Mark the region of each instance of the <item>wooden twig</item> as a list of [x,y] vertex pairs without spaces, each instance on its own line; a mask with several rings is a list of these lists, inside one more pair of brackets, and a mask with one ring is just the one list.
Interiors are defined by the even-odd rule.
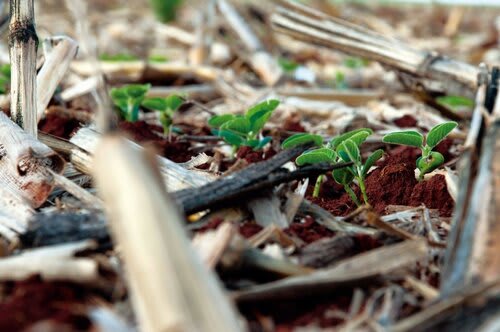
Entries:
[[174,197],[182,206],[184,211],[189,214],[208,208],[220,206],[221,204],[226,205],[230,202],[250,197],[259,191],[271,188],[276,185],[282,183],[301,179],[305,177],[323,174],[333,169],[348,166],[350,163],[342,163],[334,165],[325,164],[323,165],[313,165],[304,167],[292,172],[280,169],[283,164],[300,154],[305,148],[304,146],[286,150],[266,161],[253,164],[240,171],[195,189],[185,189],[174,193]]
[[[460,170],[459,189],[452,223],[453,227],[448,238],[448,244],[442,278],[441,291],[444,296],[450,296],[467,286],[477,282],[491,281],[500,277],[497,238],[500,231],[500,226],[496,210],[499,203],[500,195],[498,184],[498,168],[500,163],[498,157],[500,146],[497,141],[500,134],[500,113],[489,116],[484,106],[487,86],[483,85],[479,88],[471,126],[464,150],[459,165]],[[500,111],[500,98],[497,98],[497,106]],[[483,116],[487,117],[482,121]]]
[[249,60],[250,65],[264,82],[266,85],[271,86],[278,82],[283,73],[282,70],[275,59],[266,51],[260,41],[245,21],[231,4],[225,0],[217,0],[218,8],[227,22],[236,33],[243,43],[247,51],[250,53]]
[[[236,313],[225,296],[214,274],[204,267],[194,252],[182,226],[183,221],[173,202],[166,194],[161,179],[157,178],[158,171],[154,171],[150,165],[153,159],[147,158],[139,151],[133,149],[123,138],[111,136],[103,139],[96,153],[95,174],[100,191],[109,208],[110,221],[115,239],[123,254],[133,296],[132,297],[143,331],[149,332],[175,330],[184,331],[241,331]],[[115,170],[110,173],[109,168]]]
[[353,257],[341,261],[331,268],[321,270],[305,276],[293,277],[278,281],[256,286],[248,290],[238,292],[234,294],[235,301],[243,302],[266,301],[280,299],[285,299],[309,296],[318,293],[322,293],[339,287],[358,284],[366,279],[372,281],[378,277],[383,277],[395,270],[410,266],[424,259],[427,255],[427,247],[425,241],[419,240],[414,241],[406,241],[402,243],[373,250],[367,253],[357,255]]
[[45,61],[37,77],[37,120],[41,119],[57,87],[67,71],[71,62],[76,55],[78,48],[78,44],[72,39],[65,36],[55,37],[43,42],[48,44],[57,43],[49,54],[45,54]]
[[76,242],[22,252],[22,254],[1,259],[0,262],[0,281],[22,280],[35,274],[40,275],[43,280],[60,280],[78,282],[88,282],[95,281],[98,276],[98,266],[97,261],[87,258],[75,258],[74,255],[78,252],[95,248],[97,244],[90,240]]
[[36,57],[38,40],[35,29],[33,0],[10,0],[10,7],[11,18],[9,27],[10,31],[9,37],[10,41],[11,81],[11,116],[15,122],[27,132],[35,137],[37,136],[36,85]]

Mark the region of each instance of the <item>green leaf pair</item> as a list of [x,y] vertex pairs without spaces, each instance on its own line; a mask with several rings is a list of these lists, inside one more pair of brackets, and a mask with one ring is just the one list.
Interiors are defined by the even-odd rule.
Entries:
[[119,110],[121,116],[125,121],[134,122],[138,120],[140,107],[159,112],[159,118],[164,130],[164,134],[169,134],[172,123],[172,117],[175,111],[183,104],[184,100],[179,95],[171,95],[165,98],[156,97],[154,98],[147,98],[145,97],[151,86],[150,84],[132,84],[117,88],[112,88],[110,94],[113,102]]
[[423,180],[424,175],[434,170],[444,163],[444,157],[439,152],[431,151],[435,147],[449,135],[458,125],[456,122],[450,121],[437,125],[431,129],[425,138],[421,133],[414,131],[404,131],[391,133],[384,136],[383,142],[409,146],[420,148],[422,152],[422,156],[417,161],[417,167],[420,171],[419,180]]
[[[368,204],[368,200],[365,189],[364,180],[369,170],[375,163],[379,159],[383,156],[383,150],[378,150],[371,154],[363,165],[359,146],[372,134],[372,130],[367,128],[363,128],[347,132],[334,138],[324,146],[322,136],[304,133],[293,135],[283,142],[282,148],[291,148],[302,144],[313,143],[317,148],[306,151],[296,159],[296,165],[301,166],[309,164],[326,163],[352,162],[351,166],[333,170],[332,175],[336,182],[344,186],[346,191],[357,205],[361,204],[351,188],[351,185],[355,178],[357,180],[363,196],[364,202]],[[318,180],[314,191],[314,195],[319,194],[319,187],[322,182]]]
[[242,146],[249,146],[256,150],[263,148],[271,139],[270,137],[259,138],[261,132],[270,117],[279,104],[278,100],[271,99],[258,104],[249,109],[244,115],[235,115],[231,114],[217,115],[209,119],[208,124],[211,127],[214,134],[224,139],[225,142],[233,146],[235,150]]
[[150,110],[159,112],[159,119],[161,123],[164,130],[164,134],[166,135],[170,132],[170,128],[172,124],[172,119],[173,115],[184,102],[183,98],[178,95],[171,95],[165,98],[158,97],[152,98],[148,98],[143,101],[141,105],[145,108]]
[[119,88],[115,88],[111,89],[110,94],[114,104],[118,107],[121,117],[127,121],[134,122],[138,120],[140,106],[144,99],[151,86],[150,84],[130,84]]

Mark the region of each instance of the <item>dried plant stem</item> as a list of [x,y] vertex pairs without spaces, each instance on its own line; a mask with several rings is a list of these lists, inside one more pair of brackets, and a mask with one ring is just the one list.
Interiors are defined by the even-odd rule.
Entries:
[[76,55],[78,48],[78,44],[69,37],[63,36],[48,40],[47,43],[57,42],[57,45],[52,49],[50,53],[45,55],[45,62],[37,77],[37,120],[41,119],[58,85],[63,78],[67,71],[71,62]]
[[38,41],[34,24],[34,13],[33,0],[10,0],[10,10],[11,18],[9,27],[10,31],[10,56],[12,73],[11,78],[11,116],[15,122],[27,132],[35,137],[37,136],[36,95],[36,56]]
[[[100,144],[95,157],[95,174],[100,191],[109,208],[111,226],[117,243],[122,251],[133,294],[133,300],[138,312],[143,331],[241,331],[236,313],[223,291],[213,272],[209,271],[195,254],[185,232],[182,219],[173,201],[167,196],[158,171],[150,167],[153,159],[132,148],[126,140],[117,136],[107,136]],[[110,174],[109,169],[115,170]]]
[[380,35],[372,31],[339,19],[334,18],[295,2],[287,0],[279,0],[280,5],[272,17],[273,26],[276,30],[303,41],[320,46],[378,61],[399,71],[410,74],[415,77],[426,78],[446,82],[448,91],[456,94],[472,96],[477,86],[477,76],[479,72],[477,67],[457,61],[412,48],[397,40]]

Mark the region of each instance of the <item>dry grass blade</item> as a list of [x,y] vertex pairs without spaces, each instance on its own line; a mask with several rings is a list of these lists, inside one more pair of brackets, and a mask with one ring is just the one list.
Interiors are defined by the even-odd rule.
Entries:
[[[129,277],[135,305],[144,331],[163,331],[172,330],[195,331],[239,331],[240,329],[235,312],[222,290],[215,275],[204,266],[194,252],[183,228],[183,221],[176,207],[166,194],[162,183],[151,168],[150,161],[139,151],[134,149],[123,139],[117,136],[104,138],[96,152],[95,163],[95,173],[100,191],[109,208],[111,223],[116,242],[122,249]],[[109,168],[115,170],[110,173]]]
[[331,268],[325,270],[321,270],[306,276],[294,277],[258,286],[241,292],[235,293],[234,297],[238,302],[259,301],[277,299],[302,297],[344,286],[358,284],[365,280],[371,279],[372,280],[385,275],[398,269],[410,266],[424,259],[427,255],[428,248],[425,241],[421,240],[410,240],[396,245],[388,246],[378,249],[343,260]]

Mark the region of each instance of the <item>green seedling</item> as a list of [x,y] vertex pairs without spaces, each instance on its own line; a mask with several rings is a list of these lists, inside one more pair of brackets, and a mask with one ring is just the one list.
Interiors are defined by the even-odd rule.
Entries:
[[466,108],[466,109],[471,108],[474,106],[474,100],[465,97],[459,96],[444,96],[436,98],[437,103],[441,105],[449,108],[455,111]]
[[271,99],[258,104],[251,108],[243,115],[235,115],[231,114],[217,115],[209,119],[208,123],[214,134],[220,137],[227,143],[233,147],[233,152],[235,152],[242,146],[248,146],[256,150],[262,149],[271,139],[271,137],[262,137],[261,132],[265,124],[279,104],[278,100]]
[[153,55],[155,54],[148,56],[148,61],[150,62],[161,63],[168,62],[168,58],[166,56],[160,55]]
[[424,141],[424,137],[421,133],[414,131],[406,131],[396,132],[388,134],[383,137],[383,142],[408,146],[416,147],[421,149],[422,155],[417,159],[416,164],[420,172],[418,180],[422,182],[424,175],[436,169],[444,163],[444,156],[440,153],[432,150],[456,128],[458,124],[452,121],[440,124],[431,129],[425,138],[425,143]]
[[369,61],[368,60],[357,57],[347,57],[345,60],[344,58],[343,65],[346,67],[353,69],[357,69],[365,67],[369,64]]
[[[328,144],[324,145],[321,136],[310,134],[298,134],[290,137],[282,143],[282,148],[290,148],[299,145],[308,143],[312,143],[318,147],[310,150],[309,150],[300,155],[296,160],[296,164],[299,166],[310,164],[327,163],[352,162],[352,165],[332,171],[332,176],[337,183],[341,184],[354,202],[359,206],[361,204],[350,185],[356,180],[361,191],[364,203],[368,205],[368,198],[366,193],[365,180],[369,170],[383,154],[383,150],[379,149],[372,153],[363,164],[359,147],[373,131],[367,128],[361,128],[343,134],[332,139]],[[324,180],[324,175],[320,175],[317,179],[313,193],[313,197],[318,197],[321,185]]]
[[134,122],[138,120],[139,112],[141,104],[145,98],[145,97],[151,86],[150,84],[132,84],[117,88],[112,88],[110,94],[114,104],[118,107],[120,115],[123,119],[130,122]]
[[11,68],[10,64],[2,64],[4,65],[0,65],[0,94],[5,94],[9,88],[11,75]]
[[155,15],[159,21],[164,22],[168,22],[173,21],[176,17],[178,7],[182,4],[183,0],[150,0],[150,5]]
[[299,66],[300,65],[296,62],[292,60],[290,60],[286,58],[279,58],[278,61],[278,63],[285,73],[293,73]]
[[137,61],[140,59],[139,58],[133,55],[129,54],[112,54],[114,55],[108,54],[103,54],[99,56],[100,60],[108,62],[124,62]]
[[143,101],[141,105],[144,108],[159,112],[159,119],[163,127],[165,135],[169,135],[172,124],[172,119],[173,115],[184,102],[184,101],[180,96],[176,95],[172,95],[165,98],[157,97],[159,98],[148,98]]

